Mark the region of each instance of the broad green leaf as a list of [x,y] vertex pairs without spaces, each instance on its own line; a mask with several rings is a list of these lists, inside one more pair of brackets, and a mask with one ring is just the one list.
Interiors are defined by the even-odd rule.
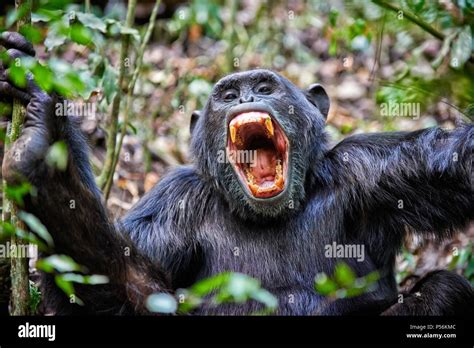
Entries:
[[63,141],[58,141],[53,144],[50,148],[46,156],[46,163],[52,167],[59,169],[61,171],[65,171],[67,167],[68,159],[68,151],[66,143]]
[[9,76],[12,81],[14,85],[20,88],[25,88],[27,83],[26,76],[27,71],[22,65],[18,66],[14,64],[12,64],[9,69]]
[[54,242],[52,237],[45,227],[36,216],[33,215],[24,211],[20,211],[18,214],[19,218],[24,221],[29,228],[43,239],[50,247],[54,246]]
[[20,29],[20,33],[26,37],[24,38],[26,38],[34,44],[39,44],[42,40],[42,35],[40,30],[34,26],[30,24],[25,24],[27,25],[23,25]]
[[92,35],[92,31],[84,26],[79,24],[73,24],[70,29],[70,36],[71,40],[77,43],[82,45],[87,46],[92,43],[93,39]]
[[42,89],[47,92],[51,92],[53,87],[54,81],[54,76],[52,72],[48,67],[44,66],[39,63],[38,62],[32,70],[32,72],[34,76],[35,81],[39,86]]
[[341,262],[336,265],[335,272],[334,276],[337,283],[343,287],[345,288],[349,288],[353,286],[356,279],[356,275],[355,274],[352,270],[346,263]]
[[329,296],[333,295],[338,288],[337,284],[325,274],[321,273],[316,276],[315,283],[315,288],[316,292],[324,296]]
[[202,296],[209,294],[212,291],[221,287],[227,282],[231,274],[227,272],[226,272],[201,280],[193,285],[190,290],[197,295]]
[[53,49],[64,44],[69,35],[69,24],[68,19],[63,17],[61,20],[52,22],[48,27],[48,33],[45,40],[44,44],[48,51]]
[[40,22],[49,22],[53,20],[58,20],[65,13],[61,10],[50,10],[42,8],[41,8],[31,14],[31,20],[33,23]]
[[98,30],[105,34],[106,31],[106,23],[101,20],[101,19],[90,13],[85,13],[79,12],[77,13],[76,13],[78,20],[85,26],[89,28]]

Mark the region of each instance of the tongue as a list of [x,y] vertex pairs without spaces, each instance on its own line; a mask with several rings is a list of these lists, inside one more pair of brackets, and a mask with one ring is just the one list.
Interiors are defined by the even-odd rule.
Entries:
[[271,149],[261,148],[256,150],[256,157],[254,161],[250,167],[250,171],[253,175],[257,184],[261,185],[266,182],[273,183],[274,179],[275,179],[276,161],[275,151]]

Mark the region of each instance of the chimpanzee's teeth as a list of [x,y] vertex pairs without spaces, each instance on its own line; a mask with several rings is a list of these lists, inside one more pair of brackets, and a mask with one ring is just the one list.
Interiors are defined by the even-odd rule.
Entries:
[[229,125],[230,137],[232,143],[236,143],[237,140],[241,140],[239,136],[238,131],[239,127],[245,124],[256,123],[265,127],[267,135],[270,139],[274,134],[274,129],[271,117],[268,114],[260,112],[250,112],[244,113],[239,115],[232,120]]
[[265,125],[267,130],[269,134],[269,137],[272,137],[274,134],[273,124],[271,118],[268,116],[265,120]]
[[281,176],[282,176],[283,173],[282,168],[281,160],[277,160],[277,164],[275,168],[276,170],[276,177]]
[[245,170],[248,182],[251,184],[254,184],[254,177],[252,173],[250,172],[249,168],[246,168]]

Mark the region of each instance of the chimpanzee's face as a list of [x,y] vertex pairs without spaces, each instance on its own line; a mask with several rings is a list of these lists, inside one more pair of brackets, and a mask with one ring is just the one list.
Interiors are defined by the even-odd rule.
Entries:
[[327,96],[321,86],[314,86],[305,93],[276,73],[265,70],[254,70],[230,75],[220,80],[215,86],[204,111],[193,130],[192,145],[199,167],[203,173],[212,175],[219,189],[224,192],[232,208],[246,215],[252,214],[256,216],[275,216],[287,210],[296,208],[305,196],[305,178],[309,166],[321,153],[324,146],[324,119],[329,103]]

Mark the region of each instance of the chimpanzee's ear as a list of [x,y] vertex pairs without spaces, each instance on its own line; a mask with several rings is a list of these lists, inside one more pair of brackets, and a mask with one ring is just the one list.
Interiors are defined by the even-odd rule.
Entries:
[[198,120],[201,115],[201,111],[197,110],[194,110],[191,116],[190,127],[190,132],[192,136],[193,131]]
[[328,114],[330,105],[330,101],[328,96],[326,92],[323,87],[319,84],[312,84],[306,89],[305,94],[308,100],[319,109],[324,118],[326,118]]

